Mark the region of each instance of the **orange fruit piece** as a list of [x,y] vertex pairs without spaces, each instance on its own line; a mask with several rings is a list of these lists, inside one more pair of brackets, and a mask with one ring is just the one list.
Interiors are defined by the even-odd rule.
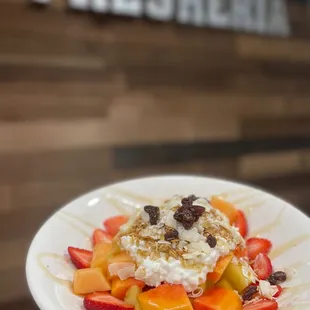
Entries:
[[214,195],[211,199],[210,203],[212,207],[217,209],[223,213],[227,216],[230,222],[230,224],[233,224],[236,220],[238,214],[238,210],[235,208],[233,204],[219,197],[215,196]]
[[118,278],[116,278],[112,280],[111,293],[111,295],[119,299],[124,300],[124,299],[129,288],[135,285],[141,288],[142,289],[145,285],[143,281],[138,280],[134,278],[129,278],[125,280],[121,280]]
[[141,309],[142,310],[193,310],[192,305],[189,299],[183,286],[181,285],[177,285],[163,284],[155,288],[145,292],[138,295],[138,299]]
[[106,230],[110,235],[115,236],[119,231],[121,226],[126,223],[128,222],[128,216],[121,215],[117,216],[111,217],[104,221],[103,224]]
[[214,288],[206,291],[203,295],[199,297],[194,300],[194,309],[197,310],[242,310],[242,303],[239,297],[233,290],[222,288]]
[[96,291],[109,291],[111,288],[110,284],[103,274],[101,268],[88,268],[84,269],[80,269],[75,271],[73,283],[73,289],[74,293],[78,295],[83,294],[87,294],[92,293]]
[[233,253],[231,253],[225,256],[221,257],[220,257],[213,272],[209,273],[207,276],[208,280],[210,280],[214,283],[218,282],[219,281],[228,265],[231,261],[233,257]]

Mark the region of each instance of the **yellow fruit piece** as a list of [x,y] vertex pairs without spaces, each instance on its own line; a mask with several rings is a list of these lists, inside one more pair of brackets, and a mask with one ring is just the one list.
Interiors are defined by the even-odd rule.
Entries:
[[216,287],[220,287],[221,288],[234,290],[233,286],[229,283],[227,279],[221,278],[223,279],[221,279],[216,283]]
[[249,285],[249,280],[245,278],[242,271],[242,267],[241,263],[235,264],[231,262],[230,262],[225,271],[224,270],[223,279],[224,279],[229,283],[230,283],[232,287],[240,293]]
[[112,246],[112,244],[110,243],[101,243],[96,245],[93,251],[93,255],[91,263],[91,268],[95,268],[98,267],[102,268],[103,272],[106,273],[107,269],[107,258],[110,253]]
[[88,268],[84,269],[80,269],[75,271],[73,283],[73,289],[74,293],[78,295],[82,295],[92,293],[98,291],[109,291],[111,288],[110,284],[105,277],[102,272],[101,268]]
[[215,267],[214,271],[208,274],[207,278],[214,283],[216,283],[222,276],[226,268],[231,261],[233,257],[233,253],[231,253],[227,255],[219,258]]
[[142,289],[139,286],[135,285],[131,287],[130,287],[126,294],[125,299],[124,297],[124,302],[126,303],[134,306],[135,310],[141,310],[138,300],[138,295],[142,293]]
[[198,286],[201,287],[203,289],[204,293],[205,291],[214,287],[214,283],[211,281],[207,279],[206,282],[205,282],[202,284]]

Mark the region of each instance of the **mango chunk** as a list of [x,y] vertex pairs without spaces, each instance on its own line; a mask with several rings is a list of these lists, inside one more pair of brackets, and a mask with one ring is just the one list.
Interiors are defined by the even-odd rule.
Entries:
[[112,244],[110,243],[100,243],[96,245],[93,251],[93,255],[91,263],[91,268],[95,268],[98,267],[102,268],[103,272],[106,273],[107,269],[107,258],[111,250],[112,246]]
[[207,279],[206,282],[205,282],[202,284],[198,286],[200,287],[204,290],[202,291],[205,291],[214,287],[214,283],[210,280]]
[[110,284],[103,274],[101,268],[87,268],[85,269],[80,269],[75,271],[73,283],[73,289],[74,293],[78,295],[82,295],[92,293],[98,291],[109,291],[111,288]]
[[215,196],[214,195],[211,199],[210,203],[212,207],[217,209],[223,213],[227,216],[230,222],[230,224],[233,224],[235,221],[237,217],[238,210],[235,208],[233,204],[219,197]]
[[163,284],[155,288],[150,290],[139,295],[138,294],[138,299],[141,309],[142,310],[193,310],[192,305],[187,295],[185,290],[182,285],[177,285]]
[[250,284],[248,280],[245,277],[242,271],[242,267],[241,263],[235,264],[231,262],[230,262],[223,274],[223,279],[227,280],[235,290],[236,290],[240,293]]
[[234,290],[233,286],[225,279],[224,278],[220,279],[216,284],[216,287],[224,288],[227,289]]
[[213,272],[209,273],[207,277],[209,279],[207,280],[211,280],[214,284],[215,283],[219,281],[228,265],[231,261],[233,257],[233,253],[231,253],[226,256],[220,257]]
[[136,285],[132,285],[128,290],[124,299],[125,303],[129,304],[133,306],[134,306],[135,310],[141,310],[138,300],[138,295],[142,293],[142,288]]
[[143,281],[137,280],[134,278],[129,278],[125,280],[121,280],[118,278],[116,278],[112,280],[111,295],[119,299],[124,300],[125,297],[128,290],[131,286],[137,286],[142,289],[144,286],[145,285]]
[[242,310],[242,303],[239,297],[233,290],[221,288],[214,288],[206,291],[203,295],[199,297],[194,300],[194,309],[197,310]]
[[119,263],[135,263],[135,262],[132,258],[127,252],[123,251],[118,253],[114,255],[113,255],[108,258],[108,264]]

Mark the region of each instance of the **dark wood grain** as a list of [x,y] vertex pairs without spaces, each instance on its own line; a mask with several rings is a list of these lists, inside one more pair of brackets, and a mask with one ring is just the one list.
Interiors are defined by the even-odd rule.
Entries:
[[310,129],[310,22],[309,9],[293,0],[288,2],[293,35],[288,38],[278,38],[153,22],[67,11],[65,1],[54,1],[51,7],[32,6],[22,0],[2,0],[0,7],[0,247],[5,254],[0,269],[0,302],[14,301],[0,305],[0,309],[36,309],[30,299],[24,275],[25,252],[34,234],[45,219],[68,201],[93,188],[128,178],[167,173],[184,173],[215,176],[249,183],[275,193],[297,205],[309,214]]

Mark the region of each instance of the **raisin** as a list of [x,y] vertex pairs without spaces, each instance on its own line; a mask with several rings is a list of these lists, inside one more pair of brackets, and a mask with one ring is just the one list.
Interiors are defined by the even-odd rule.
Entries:
[[144,211],[148,213],[149,215],[150,224],[152,225],[156,225],[158,223],[159,217],[160,216],[159,207],[148,205],[144,207]]
[[216,246],[217,242],[216,238],[212,235],[210,234],[209,234],[206,240],[207,243],[209,244],[210,248],[214,248]]
[[195,221],[195,217],[192,213],[190,209],[183,206],[179,208],[178,208],[175,213],[174,215],[174,219],[178,222],[182,224],[185,229],[188,230],[192,227]]
[[178,232],[177,230],[173,229],[169,229],[164,236],[164,237],[166,241],[170,241],[175,239],[178,238],[179,233]]
[[201,206],[193,205],[195,206],[190,207],[190,209],[192,213],[194,216],[199,218],[205,211],[205,208]]
[[181,202],[183,204],[181,205],[187,206],[191,206],[193,203],[197,198],[195,195],[190,195],[190,196],[183,198]]
[[287,277],[286,273],[282,271],[278,271],[274,273],[267,279],[269,281],[271,285],[276,285],[285,281],[286,281]]
[[252,285],[248,286],[248,287],[244,289],[242,296],[243,301],[248,301],[252,299],[254,295],[255,294],[259,291],[258,290],[257,286],[253,285]]

